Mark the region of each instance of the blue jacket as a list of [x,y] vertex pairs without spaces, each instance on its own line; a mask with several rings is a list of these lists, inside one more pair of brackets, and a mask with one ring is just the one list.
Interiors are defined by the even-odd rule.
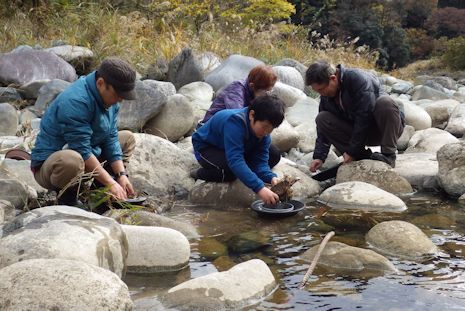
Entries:
[[69,149],[77,151],[86,161],[92,154],[106,160],[110,163],[122,159],[122,151],[118,140],[117,119],[120,104],[113,105],[106,110],[96,86],[95,72],[85,76],[81,77],[59,95],[48,107],[41,121],[40,130],[32,154],[31,168],[38,167],[54,152],[60,150],[67,144]]
[[217,112],[211,119],[197,130],[192,136],[192,142],[197,159],[198,157],[198,152],[208,146],[214,146],[220,149],[224,149],[229,168],[244,184],[255,192],[257,192],[264,187],[264,182],[270,183],[272,178],[278,176],[271,171],[268,164],[269,150],[271,139],[269,135],[261,139],[257,138],[251,128],[248,113],[248,108],[240,109],[228,109]]
[[254,95],[248,84],[248,78],[243,80],[238,80],[233,82],[223,89],[213,101],[211,106],[207,111],[202,123],[206,123],[213,115],[219,111],[226,109],[237,109],[247,107],[253,99]]

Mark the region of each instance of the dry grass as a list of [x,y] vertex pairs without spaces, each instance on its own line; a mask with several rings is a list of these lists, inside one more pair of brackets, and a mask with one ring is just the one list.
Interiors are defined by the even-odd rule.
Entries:
[[421,60],[410,64],[405,67],[396,70],[390,73],[392,75],[400,79],[414,81],[417,76],[422,75],[434,75],[439,72],[444,71],[445,66],[439,58],[434,58],[427,60]]
[[160,56],[170,60],[186,46],[201,52],[210,51],[222,57],[237,53],[258,58],[271,65],[283,58],[292,58],[306,64],[318,59],[325,59],[335,63],[342,62],[349,66],[373,68],[376,56],[368,51],[358,48],[352,43],[342,44],[331,41],[326,38],[320,38],[315,45],[308,42],[306,29],[288,25],[273,25],[261,31],[250,29],[240,25],[220,25],[216,23],[204,23],[198,32],[194,27],[179,24],[167,25],[158,18],[150,19],[136,11],[126,14],[98,5],[87,5],[85,6],[74,6],[54,13],[37,11],[19,12],[0,17],[0,52],[7,52],[20,45],[25,44],[33,46],[37,44],[43,47],[50,47],[54,41],[61,40],[69,44],[78,45],[90,48],[95,53],[97,63],[106,56],[113,55],[128,59],[141,73]]

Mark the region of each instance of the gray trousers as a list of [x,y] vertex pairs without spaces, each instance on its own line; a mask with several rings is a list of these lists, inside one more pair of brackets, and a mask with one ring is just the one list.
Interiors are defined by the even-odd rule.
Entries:
[[[393,99],[386,95],[378,98],[376,102],[373,114],[375,122],[372,126],[368,128],[368,134],[366,144],[368,146],[381,146],[381,152],[387,154],[395,153],[397,149],[397,142],[403,131],[404,126],[402,123],[398,107]],[[319,135],[324,135],[324,137],[342,153],[347,152],[349,145],[353,129],[353,124],[327,111],[321,111],[316,118]]]

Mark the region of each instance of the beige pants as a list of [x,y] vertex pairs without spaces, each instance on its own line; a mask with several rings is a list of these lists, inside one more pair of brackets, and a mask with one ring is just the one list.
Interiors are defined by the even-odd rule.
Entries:
[[[38,184],[47,189],[54,190],[63,188],[76,176],[83,173],[85,168],[84,160],[80,154],[73,150],[61,150],[53,153],[49,156],[38,171],[34,175],[35,178]],[[118,134],[119,141],[123,152],[123,162],[126,164],[133,153],[135,148],[135,138],[132,132],[126,130],[124,131],[119,131]]]

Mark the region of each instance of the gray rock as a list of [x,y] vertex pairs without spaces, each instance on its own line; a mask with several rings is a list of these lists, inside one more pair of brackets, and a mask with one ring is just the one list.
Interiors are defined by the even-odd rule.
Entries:
[[136,100],[123,100],[120,107],[118,129],[128,129],[137,132],[143,128],[147,121],[154,117],[160,112],[167,101],[168,97],[173,94],[172,84],[164,82],[151,82],[152,80],[146,80],[142,81],[136,81],[136,85],[135,89],[136,93]]
[[0,136],[16,135],[18,124],[18,116],[17,111],[14,106],[11,105],[7,103],[0,103]]
[[282,152],[286,152],[293,148],[297,147],[299,140],[299,135],[297,131],[285,120],[283,120],[282,124],[271,133],[272,143],[274,145]]
[[450,96],[443,92],[438,91],[430,87],[426,86],[421,86],[415,90],[412,96],[412,101],[423,99],[437,100],[448,99],[450,98]]
[[199,182],[193,187],[189,195],[189,200],[193,203],[200,205],[212,205],[222,207],[249,207],[258,198],[254,192],[247,187],[239,180],[235,180],[235,181],[227,183]]
[[197,125],[198,121],[203,119],[207,111],[210,107],[212,102],[213,94],[213,88],[208,84],[204,82],[194,82],[184,86],[180,89],[179,89],[178,93],[183,95],[187,97],[193,109],[194,113],[194,123],[192,126],[192,131]]
[[54,79],[39,89],[39,93],[36,101],[34,105],[34,109],[39,114],[37,115],[42,116],[49,104],[62,92],[70,85],[70,83],[62,80]]
[[304,80],[300,72],[296,69],[292,67],[286,66],[275,66],[274,65],[273,70],[278,77],[278,81],[285,84],[293,87],[303,91],[305,86],[304,84]]
[[410,82],[401,80],[397,80],[397,82],[391,85],[392,89],[391,91],[395,93],[402,94],[406,94],[412,89],[414,85]]
[[434,255],[438,254],[438,249],[424,233],[417,227],[409,223],[402,221],[388,221],[377,224],[366,234],[366,240],[375,251],[390,256],[399,257],[403,259],[418,260]]
[[446,92],[443,86],[440,84],[432,80],[428,80],[422,85],[429,87],[438,91],[446,93]]
[[463,182],[465,179],[465,142],[461,142],[444,145],[437,153],[437,158],[439,166],[438,173],[438,178],[441,186],[450,196],[458,197],[465,193],[465,183]]
[[[399,81],[398,80],[394,77],[386,74],[383,74],[379,79],[380,83],[385,85],[388,86],[392,86]],[[402,81],[401,79],[400,81]]]
[[71,82],[74,81],[77,77],[75,70],[72,66],[59,57],[52,53],[44,51],[30,50],[25,50],[12,53],[7,53],[0,56],[0,83],[8,85],[13,83],[20,86],[36,80],[53,79],[59,79]]
[[368,183],[393,194],[399,195],[400,194],[408,194],[414,192],[409,182],[392,169],[390,166],[383,162],[371,160],[362,160],[353,162],[343,165],[338,169],[336,181],[338,184],[341,183],[353,181],[359,181]]
[[27,83],[23,85],[18,89],[24,99],[37,99],[39,95],[39,92],[40,88],[52,81],[49,79],[43,79],[41,80],[35,80]]
[[397,212],[403,211],[407,209],[405,203],[400,199],[394,195],[377,187],[367,183],[358,181],[351,182],[339,183],[327,189],[319,196],[318,201],[335,209],[354,209],[368,211],[374,211]]
[[316,125],[313,119],[313,121],[309,121],[308,123],[304,123],[294,128],[297,132],[299,136],[299,140],[298,147],[302,152],[307,153],[312,152],[315,148],[315,144],[317,136]]
[[[5,200],[10,202],[15,208],[20,209],[24,207],[28,204],[30,195],[29,190],[25,184],[17,180],[15,177],[7,175],[3,171],[0,175],[0,200]],[[37,194],[35,194],[35,198],[37,198]]]
[[94,59],[94,53],[90,49],[83,47],[79,46],[65,45],[56,46],[51,48],[44,49],[44,50],[55,54],[63,59],[67,62],[71,64],[75,68],[77,72],[83,74],[88,73]]
[[316,129],[315,119],[318,114],[319,103],[315,100],[309,97],[305,97],[296,102],[293,106],[288,108],[286,111],[286,119],[292,126],[296,127],[302,124],[312,124]]
[[125,267],[125,261],[127,254],[127,242],[126,237],[120,226],[115,220],[82,210],[77,208],[65,206],[49,206],[27,212],[4,224],[0,228],[0,267],[5,267],[20,261],[39,258],[50,259],[71,259],[84,262],[110,270],[121,277]]
[[430,116],[432,120],[432,126],[437,128],[444,129],[446,126],[452,113],[456,106],[460,104],[458,101],[451,99],[435,101],[430,101],[419,103],[419,106],[425,109],[425,110]]
[[8,201],[4,200],[0,200],[0,225],[6,221],[9,221],[15,217],[15,209],[13,205]]
[[161,227],[168,228],[176,230],[180,232],[189,239],[196,239],[200,237],[196,229],[192,224],[172,219],[168,217],[151,212],[142,210],[132,210],[114,209],[105,214],[105,216],[110,217],[122,224],[131,225],[146,226]]
[[451,114],[447,125],[445,129],[445,131],[446,131],[452,134],[457,137],[462,137],[465,133],[465,104],[458,104],[454,109]]
[[234,81],[241,79],[245,79],[252,68],[258,65],[263,65],[264,63],[254,58],[240,55],[231,55],[219,66],[205,77],[205,82],[209,84],[213,87],[214,91],[217,91],[223,87],[228,85]]
[[438,163],[436,160],[436,155],[429,153],[406,153],[397,155],[395,171],[401,176],[405,178],[411,185],[418,189],[433,190],[438,190],[437,173],[438,175]]
[[24,143],[25,139],[24,137],[12,136],[0,136],[0,153],[7,153],[5,152],[9,149],[17,147],[22,144]]
[[169,68],[169,64],[165,58],[157,58],[155,62],[148,67],[146,74],[144,78],[153,80],[166,81],[167,79],[168,72]]
[[93,265],[73,260],[55,259],[34,259],[16,263],[0,270],[0,309],[5,310],[87,310],[91,309],[108,310],[119,310],[123,311],[132,310],[133,306],[127,286],[114,273]]
[[175,230],[167,228],[140,226],[122,225],[128,241],[128,256],[126,262],[129,272],[138,273],[152,273],[173,271],[177,271],[186,267],[188,263],[190,255],[190,246],[186,237],[181,233]]
[[405,115],[405,124],[408,125],[413,126],[416,131],[426,129],[431,127],[432,123],[431,117],[429,115],[423,108],[416,105],[411,102],[405,101],[401,101],[403,106]]
[[31,122],[32,120],[37,118],[37,115],[29,109],[27,108],[21,110],[19,118],[19,122],[22,126],[31,125]]
[[0,169],[2,169],[8,173],[11,176],[32,188],[38,193],[44,193],[48,191],[48,190],[42,187],[36,182],[32,172],[30,168],[30,160],[21,160],[21,161],[10,159],[4,159],[0,165]]
[[136,142],[136,148],[134,153],[128,166],[128,170],[132,182],[136,189],[143,191],[153,196],[158,196],[162,197],[172,193],[174,188],[181,188],[190,191],[194,185],[194,181],[189,175],[190,170],[194,168],[197,164],[194,155],[180,149],[172,143],[166,140],[156,136],[147,134],[135,134]]
[[21,100],[22,98],[20,94],[15,88],[9,87],[0,87],[0,102],[11,102]]
[[405,152],[408,153],[413,153],[418,152],[425,153],[423,152],[435,154],[440,148],[446,144],[458,142],[458,139],[446,131],[435,128],[430,128],[424,130],[418,131],[413,135],[409,142],[409,146]]
[[272,90],[272,94],[277,96],[278,98],[282,100],[286,108],[292,107],[296,103],[301,100],[305,100],[307,97],[304,92],[299,89],[296,88],[278,81],[275,85]]
[[301,75],[303,79],[305,79],[305,75],[307,68],[304,64],[300,63],[300,62],[293,59],[287,58],[285,58],[273,65],[276,66],[286,66],[295,68]]
[[433,77],[426,81],[431,81],[440,85],[445,88],[452,90],[457,90],[457,82],[453,79],[449,77],[443,76],[435,76],[437,77]]
[[187,281],[170,289],[164,298],[166,306],[175,308],[179,310],[238,310],[253,304],[270,294],[276,288],[276,283],[273,275],[267,265],[262,261],[258,259],[253,259],[237,265],[227,271],[214,273]]
[[[350,246],[341,242],[330,241],[324,249],[318,262],[318,265],[341,271],[361,271],[366,270],[370,271],[393,272],[397,272],[397,270],[389,260],[383,256],[371,250]],[[305,252],[301,257],[304,261],[312,262],[320,245],[316,245]]]
[[292,191],[293,193],[292,198],[302,201],[306,201],[307,199],[312,198],[319,194],[321,190],[318,182],[313,179],[309,176],[298,169],[289,165],[280,162],[272,169],[278,176],[278,178],[282,178],[286,175],[300,179],[292,187]]
[[166,103],[162,108],[159,114],[158,114],[153,118],[147,121],[144,127],[144,132],[158,136],[159,136],[173,142],[177,141],[190,131],[195,120],[193,107],[185,96],[181,94],[174,94],[176,95],[169,96]]
[[219,60],[214,54],[210,53],[198,54],[193,51],[189,48],[185,48],[170,62],[167,76],[169,81],[173,83],[177,89],[178,89],[187,84],[198,81],[203,81],[206,74],[210,72],[215,68],[219,66]]
[[414,127],[409,125],[405,125],[403,132],[400,138],[398,139],[397,144],[397,148],[399,151],[403,151],[407,149],[408,148],[408,144],[411,138],[414,134],[415,133],[415,129]]

